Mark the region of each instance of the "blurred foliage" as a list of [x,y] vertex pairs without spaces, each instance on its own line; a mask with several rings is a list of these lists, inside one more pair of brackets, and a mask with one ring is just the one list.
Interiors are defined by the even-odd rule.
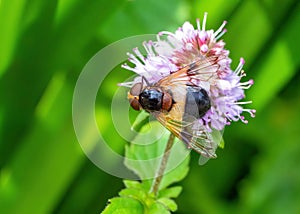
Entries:
[[[77,142],[72,123],[72,96],[76,81],[83,67],[98,50],[119,39],[138,34],[155,33],[162,30],[176,30],[186,19],[194,23],[196,18],[202,18],[204,11],[209,13],[207,24],[210,28],[217,28],[224,19],[228,20],[228,33],[223,37],[230,51],[234,67],[238,62],[239,57],[244,57],[246,61],[245,69],[249,78],[255,79],[255,84],[247,93],[247,98],[253,100],[253,107],[257,109],[257,117],[249,121],[248,125],[237,123],[226,129],[224,136],[226,143],[224,150],[218,150],[218,158],[209,162],[204,166],[198,166],[198,155],[192,152],[189,175],[181,183],[183,190],[177,201],[178,207],[177,213],[300,213],[300,172],[298,165],[300,158],[300,147],[298,134],[300,133],[300,75],[299,71],[300,59],[300,44],[298,40],[300,29],[300,3],[296,0],[215,0],[209,1],[175,0],[157,1],[153,0],[109,1],[101,0],[97,1],[61,0],[56,1],[24,0],[1,0],[0,5],[0,175],[0,213],[99,213],[105,206],[108,199],[116,195],[123,186],[121,179],[109,175],[97,168],[86,158]],[[131,74],[121,69],[107,78],[107,83],[102,86],[101,95],[96,104],[97,121],[104,136],[112,142],[118,151],[123,151],[125,141],[116,134],[110,116],[110,102],[117,83],[125,80]]]

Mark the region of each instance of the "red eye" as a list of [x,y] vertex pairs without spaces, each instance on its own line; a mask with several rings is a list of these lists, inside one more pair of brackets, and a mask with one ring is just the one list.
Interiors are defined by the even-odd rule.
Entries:
[[140,104],[138,100],[134,98],[130,98],[129,100],[131,107],[135,110],[139,111],[141,108]]
[[131,88],[130,93],[131,95],[135,96],[139,96],[140,92],[141,94],[142,88],[142,84],[141,83],[137,83]]
[[170,111],[171,108],[173,103],[172,97],[169,93],[165,92],[163,96],[162,107],[163,110]]

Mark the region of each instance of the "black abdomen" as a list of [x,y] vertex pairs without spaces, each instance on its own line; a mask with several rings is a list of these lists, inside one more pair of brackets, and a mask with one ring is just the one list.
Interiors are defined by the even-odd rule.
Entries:
[[198,119],[199,118],[203,117],[208,110],[211,108],[210,99],[206,91],[203,89],[199,87],[193,86],[187,86],[186,102],[185,107],[185,116],[192,116]]

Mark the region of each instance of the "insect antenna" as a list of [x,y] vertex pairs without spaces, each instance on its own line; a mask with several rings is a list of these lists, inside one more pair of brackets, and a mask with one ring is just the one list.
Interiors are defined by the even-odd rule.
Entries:
[[[145,82],[147,86],[150,86],[151,85],[147,79],[144,76],[142,76],[142,86],[143,86],[143,84]],[[143,88],[143,87],[142,88]]]

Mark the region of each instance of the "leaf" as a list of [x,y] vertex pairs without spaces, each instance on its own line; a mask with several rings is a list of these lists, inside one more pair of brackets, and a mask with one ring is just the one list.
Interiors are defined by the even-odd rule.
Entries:
[[134,130],[139,126],[149,117],[149,113],[148,113],[145,111],[141,111],[136,118],[133,124],[132,125],[131,130]]
[[219,145],[220,148],[224,149],[225,145],[225,142],[223,137]]
[[[148,133],[147,135],[149,138],[156,139],[160,136],[160,139],[155,141],[150,144],[150,141],[143,145],[141,142],[145,141],[145,137],[144,134],[137,135],[134,141],[140,144],[132,144],[126,147],[125,157],[126,155],[125,164],[126,166],[133,171],[143,180],[148,180],[147,183],[152,183],[154,177],[155,177],[160,164],[163,153],[170,134],[162,125],[156,121],[150,121],[148,125],[143,126],[140,132],[143,133]],[[184,144],[177,139],[176,138],[171,151],[165,171],[166,173],[162,180],[161,184],[159,189],[164,189],[169,185],[173,183],[177,182],[183,179],[186,175],[188,171],[189,155],[189,151]],[[150,126],[150,131],[148,130]]]
[[[172,184],[180,181],[185,178],[189,170],[188,164],[189,165],[190,156],[187,156],[183,162],[175,169],[170,172],[163,177],[159,190],[161,190]],[[173,160],[174,158],[175,160],[177,156],[178,159],[178,157],[175,153],[173,157],[172,155]],[[171,163],[172,165],[172,160],[168,163]]]
[[125,186],[125,187],[130,188],[140,188],[141,187],[141,183],[137,181],[127,180],[123,180],[123,182]]
[[161,190],[159,193],[159,198],[165,198],[163,197],[167,198],[165,197],[170,198],[174,198],[178,197],[182,190],[182,187],[180,186],[174,186],[176,187],[172,187],[165,189]]
[[178,208],[177,205],[174,200],[167,198],[161,198],[157,200],[157,201],[161,203],[169,209],[170,211],[175,212],[177,209]]
[[119,197],[118,198],[114,198],[109,200],[109,203],[105,209],[102,213],[103,214],[116,214],[114,213],[123,214],[139,214],[144,213],[144,209],[141,203],[137,200],[131,198],[127,198]]
[[148,212],[150,214],[170,214],[170,213],[164,205],[160,203],[156,203],[154,204],[150,207],[150,208]]
[[128,197],[142,201],[145,201],[147,197],[146,193],[141,189],[129,188],[128,188],[121,190],[119,193],[119,195],[124,197]]

